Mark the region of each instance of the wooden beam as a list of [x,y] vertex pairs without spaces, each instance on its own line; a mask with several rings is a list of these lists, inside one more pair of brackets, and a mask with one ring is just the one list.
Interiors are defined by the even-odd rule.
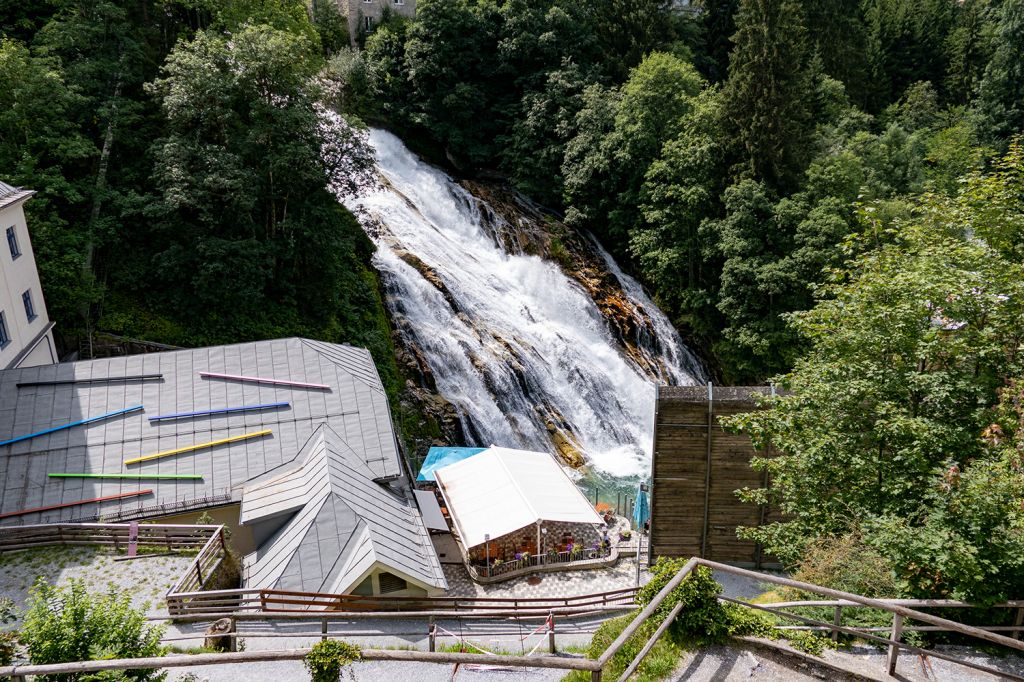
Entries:
[[266,436],[273,432],[269,429],[263,430],[216,440],[185,447],[164,451],[123,461],[125,465],[129,465],[171,456],[214,447],[225,444]]

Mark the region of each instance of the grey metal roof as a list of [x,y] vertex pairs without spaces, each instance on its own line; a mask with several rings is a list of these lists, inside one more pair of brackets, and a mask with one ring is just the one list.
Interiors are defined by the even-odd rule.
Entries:
[[[0,447],[0,514],[151,488],[153,495],[33,513],[0,520],[1,525],[141,517],[241,499],[244,484],[294,459],[324,424],[348,459],[360,462],[359,480],[400,476],[402,472],[387,400],[368,350],[291,338],[0,371],[0,441],[137,405],[144,405],[144,410]],[[123,460],[261,430],[270,428],[272,435],[127,466]],[[203,480],[50,479],[50,472],[201,474]],[[150,423],[148,416],[287,401],[289,408],[217,415]],[[330,391],[199,377],[201,371],[264,377],[330,385]],[[109,382],[17,387],[19,383],[119,377],[162,373],[160,381]],[[363,505],[359,512],[371,518],[378,512],[372,505]]]
[[245,576],[248,585],[302,591],[341,593],[352,590],[377,562],[426,586],[443,589],[447,587],[440,565],[413,498],[374,480],[374,473],[332,428],[325,423],[311,437],[294,461],[244,486],[241,517],[243,523],[255,523],[269,519],[280,519],[282,526],[259,549],[245,558]]
[[32,190],[27,190],[15,187],[0,181],[0,210],[23,199],[31,196],[36,193]]

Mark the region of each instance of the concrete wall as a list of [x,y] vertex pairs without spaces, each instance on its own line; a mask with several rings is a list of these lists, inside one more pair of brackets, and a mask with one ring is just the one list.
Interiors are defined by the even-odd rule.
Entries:
[[[25,197],[0,209],[0,310],[3,314],[10,342],[0,349],[0,369],[34,366],[57,362],[56,351],[43,293],[40,284],[29,233],[23,209]],[[7,230],[13,228],[20,255],[13,256],[8,244]],[[33,319],[28,318],[22,295],[26,291],[30,292],[35,315]]]
[[354,47],[358,33],[379,24],[386,7],[402,16],[414,18],[416,9],[416,0],[337,0],[342,15],[347,17],[350,40]]

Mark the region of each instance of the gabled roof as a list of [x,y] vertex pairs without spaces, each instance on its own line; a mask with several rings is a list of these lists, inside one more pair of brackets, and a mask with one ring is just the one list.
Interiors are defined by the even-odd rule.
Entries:
[[243,487],[241,521],[245,525],[281,519],[282,526],[255,552],[244,558],[246,585],[251,586],[313,592],[342,593],[350,591],[376,564],[428,588],[446,589],[447,585],[437,557],[414,500],[374,480],[374,474],[359,457],[328,425],[323,425],[314,432],[294,461],[269,472]]
[[483,452],[435,471],[435,476],[465,547],[472,547],[485,542],[485,535],[496,538],[542,521],[555,521],[589,524],[601,524],[602,520],[582,493],[550,454],[496,447],[491,447]]

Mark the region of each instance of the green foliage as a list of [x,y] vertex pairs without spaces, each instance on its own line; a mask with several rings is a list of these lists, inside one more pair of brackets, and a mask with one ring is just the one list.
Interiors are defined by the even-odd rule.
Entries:
[[990,139],[999,140],[1024,131],[1024,41],[1024,0],[1005,0],[1000,5],[992,58],[985,69],[978,98],[978,108]]
[[338,640],[327,640],[316,643],[304,660],[304,664],[311,676],[312,682],[337,682],[342,668],[361,658],[361,652],[357,646]]
[[[684,605],[670,628],[677,637],[690,641],[706,643],[723,641],[726,637],[747,635],[767,637],[774,636],[771,621],[758,612],[734,605],[722,603],[717,599],[723,588],[713,579],[710,568],[699,566],[690,573],[660,604],[651,619],[651,623],[660,623],[679,602]],[[649,604],[685,564],[685,560],[660,557],[651,568],[652,578],[637,594],[637,603],[642,606]]]
[[730,57],[729,76],[723,90],[725,114],[740,147],[742,162],[747,173],[777,190],[793,189],[808,159],[807,139],[811,122],[808,108],[812,87],[809,75],[805,25],[801,4],[795,0],[742,0],[736,17],[737,32],[733,39],[736,45]]
[[[18,636],[16,632],[0,630],[0,665],[4,666],[9,665],[13,662],[16,651]],[[15,604],[10,598],[4,597],[0,597],[0,626],[5,625],[16,620]]]
[[[992,419],[998,388],[1022,372],[1017,355],[1024,298],[1022,265],[1000,253],[1019,248],[1020,234],[1010,217],[1022,213],[1021,194],[1011,189],[1019,179],[1019,152],[1013,151],[996,174],[972,177],[957,200],[925,195],[909,215],[890,222],[878,219],[868,206],[861,216],[863,231],[848,243],[854,257],[822,288],[817,306],[791,318],[811,348],[780,381],[793,393],[767,402],[765,410],[724,420],[750,433],[758,447],[772,446],[780,456],[755,460],[754,467],[770,473],[772,491],[744,491],[742,497],[755,503],[773,502],[790,519],[749,533],[786,561],[795,562],[808,540],[857,532],[895,567],[903,591],[988,601],[1007,596],[1019,587],[1012,576],[1019,575],[1018,521],[1012,510],[1020,501],[1016,476],[978,436]],[[965,233],[968,224],[976,236],[990,231],[1006,241],[990,244]],[[984,197],[1003,197],[1003,211],[989,212]]]
[[[66,587],[54,587],[41,579],[33,587],[21,634],[31,662],[36,665],[115,658],[135,658],[159,656],[163,653],[160,643],[163,627],[147,625],[144,613],[131,608],[129,595],[112,591],[97,594],[90,591],[82,581],[71,581]],[[149,669],[140,669],[76,675],[75,679],[86,681],[97,680],[113,680],[158,681],[166,678],[166,672]],[[58,682],[67,676],[49,675],[39,677],[46,682]]]
[[[658,641],[638,668],[635,679],[644,682],[655,682],[666,679],[678,666],[685,649],[686,643],[677,641],[670,632]],[[654,632],[656,625],[648,624],[640,628],[636,634],[628,639],[616,655],[612,657],[604,669],[604,675],[617,678],[636,656]],[[585,653],[588,658],[597,660],[633,619],[637,613],[630,614],[604,621],[595,632]],[[562,682],[589,682],[591,678],[590,673],[585,671],[574,671],[562,678]]]

